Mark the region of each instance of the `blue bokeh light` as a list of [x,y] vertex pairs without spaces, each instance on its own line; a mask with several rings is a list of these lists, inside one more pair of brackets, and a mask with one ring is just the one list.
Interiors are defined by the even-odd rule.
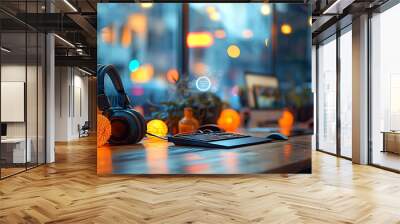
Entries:
[[130,61],[129,64],[129,70],[132,72],[136,71],[139,67],[140,65],[139,61],[134,59]]

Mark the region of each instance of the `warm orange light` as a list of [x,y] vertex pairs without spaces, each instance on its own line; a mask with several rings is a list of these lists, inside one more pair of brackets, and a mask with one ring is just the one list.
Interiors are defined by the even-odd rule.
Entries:
[[101,114],[97,114],[97,147],[100,147],[106,144],[108,141],[111,135],[111,124],[107,117]]
[[139,68],[131,73],[131,79],[133,82],[140,83],[145,83],[149,82],[152,78],[154,73],[154,69],[152,65],[148,64],[146,64],[139,67]]
[[112,152],[110,147],[108,146],[97,147],[97,174],[110,174],[112,171]]
[[232,109],[224,109],[221,113],[221,114],[217,122],[217,124],[218,126],[226,131],[235,131],[239,128],[240,124],[240,117],[239,113]]
[[179,74],[177,70],[175,69],[172,69],[168,70],[166,75],[167,81],[173,84],[175,84],[179,79]]
[[114,33],[114,28],[111,26],[106,26],[108,27],[104,27],[101,31],[101,35],[103,42],[107,43],[111,44],[109,43],[114,43],[116,36],[115,31]]
[[128,26],[124,26],[123,31],[122,29],[121,41],[121,45],[124,47],[129,47],[132,41],[132,33],[129,27]]
[[[147,123],[147,132],[154,135],[162,137],[166,136],[168,132],[168,127],[164,121],[155,119]],[[156,137],[149,135],[147,136],[150,138],[156,138]]]
[[247,29],[242,32],[242,36],[247,39],[251,38],[252,36],[253,38],[253,34],[252,30],[248,29]]
[[262,3],[261,9],[262,10],[260,10],[263,15],[269,15],[271,12],[271,8],[269,4],[265,3],[263,5]]
[[285,109],[282,114],[282,115],[278,121],[278,124],[280,128],[280,132],[285,135],[290,135],[291,131],[293,127],[294,121],[294,117],[292,113],[287,109]]
[[240,56],[240,48],[238,46],[234,45],[230,45],[227,50],[227,52],[228,56],[232,58],[236,58]]
[[142,39],[147,31],[147,19],[146,15],[142,14],[134,13],[135,14],[131,14],[128,18],[128,20],[127,24],[131,30],[132,31],[136,32]]
[[199,76],[200,75],[205,75],[207,72],[208,66],[201,62],[196,62],[195,64],[194,62],[193,68],[193,72],[194,74]]
[[281,27],[281,32],[286,35],[288,35],[292,33],[292,27],[288,24],[283,24]]
[[214,41],[212,34],[209,32],[190,32],[187,37],[187,46],[190,48],[207,48],[213,45]]
[[215,38],[221,39],[225,38],[226,35],[224,30],[220,29],[219,30],[215,30],[214,33]]

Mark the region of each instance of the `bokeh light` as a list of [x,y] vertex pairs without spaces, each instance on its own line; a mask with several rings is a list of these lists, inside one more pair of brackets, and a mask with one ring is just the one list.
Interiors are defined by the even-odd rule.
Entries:
[[126,48],[130,46],[132,41],[132,33],[129,27],[129,26],[125,25],[127,26],[124,26],[122,31],[121,38],[121,45]]
[[226,34],[224,30],[222,29],[217,29],[219,30],[215,30],[214,33],[215,38],[220,39],[222,39],[226,37]]
[[149,82],[152,78],[154,73],[154,69],[152,65],[148,64],[146,64],[141,66],[137,69],[137,70],[131,73],[131,80],[136,83],[145,83]]
[[142,3],[139,5],[143,8],[147,8],[145,9],[153,7],[153,3]]
[[288,24],[284,23],[286,24],[282,24],[281,28],[281,32],[286,35],[288,35],[292,33],[292,27]]
[[234,45],[230,45],[227,49],[227,53],[229,57],[234,58],[238,58],[240,55],[240,48],[238,46]]
[[271,8],[269,4],[266,3],[262,4],[262,5],[260,10],[263,15],[269,15],[271,12]]
[[114,30],[113,26],[106,26],[108,27],[104,27],[101,31],[101,36],[104,43],[108,43],[109,44],[114,43],[116,36],[116,34]]
[[266,38],[264,41],[266,47],[268,47],[269,42],[269,38]]
[[214,40],[212,34],[209,32],[189,32],[187,36],[187,46],[190,48],[206,48],[211,46],[214,42]]
[[220,19],[220,15],[217,9],[213,6],[209,6],[207,7],[206,8],[206,12],[207,12],[210,19],[214,21],[219,21]]
[[211,86],[211,80],[206,76],[202,76],[196,79],[196,88],[199,90],[204,92],[210,90]]
[[132,31],[136,32],[141,38],[144,38],[147,31],[147,19],[146,15],[138,13],[133,13],[128,17],[128,21],[127,24],[131,30]]
[[179,80],[179,74],[177,70],[175,69],[171,69],[167,71],[166,76],[168,82],[174,84]]
[[308,21],[310,26],[312,26],[312,17],[310,16]]
[[209,14],[214,13],[217,11],[215,7],[213,6],[207,6],[206,8],[206,12]]
[[217,120],[217,124],[218,126],[226,131],[235,131],[239,128],[240,124],[240,116],[238,112],[232,109],[224,109],[221,113],[219,119]]
[[253,33],[252,30],[248,29],[245,29],[242,33],[243,38],[248,39],[253,37]]
[[142,96],[144,93],[144,88],[140,86],[136,86],[132,88],[131,92],[133,96]]
[[[162,137],[166,136],[168,132],[168,127],[164,121],[156,119],[152,120],[147,123],[147,132],[154,135]],[[148,135],[146,136],[150,138],[155,138],[154,136]]]
[[201,62],[195,62],[193,66],[193,73],[198,76],[203,75],[207,73],[208,67],[207,65]]
[[135,59],[134,59],[130,61],[129,64],[129,70],[132,72],[136,71],[139,67],[140,65],[139,61]]
[[214,12],[214,13],[209,14],[210,19],[214,21],[219,21],[220,19],[220,14],[218,12]]
[[234,96],[238,96],[239,94],[239,86],[236,85],[232,87],[231,90],[231,95]]

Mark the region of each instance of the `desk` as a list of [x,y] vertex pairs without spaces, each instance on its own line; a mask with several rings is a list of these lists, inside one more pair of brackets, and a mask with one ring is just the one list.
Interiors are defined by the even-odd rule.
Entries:
[[[25,144],[26,143],[25,138],[7,138],[5,139],[1,139],[1,148],[2,152],[1,153],[2,159],[4,159],[6,164],[7,163],[13,163],[13,164],[29,162],[31,161],[31,139],[28,138],[27,141],[28,142],[25,153]],[[27,157],[27,162],[26,160]]]
[[311,173],[311,136],[290,137],[289,141],[283,141],[238,148],[230,149],[214,149],[197,147],[181,146],[176,146],[163,140],[144,140],[141,144],[122,146],[105,146],[97,149],[97,171],[99,175],[128,174],[233,174],[275,173]]

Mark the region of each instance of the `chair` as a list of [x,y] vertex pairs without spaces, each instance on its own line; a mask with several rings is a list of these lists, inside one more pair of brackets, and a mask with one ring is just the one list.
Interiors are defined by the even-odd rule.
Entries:
[[89,135],[90,125],[89,121],[85,121],[85,122],[81,127],[78,123],[78,128],[79,138],[84,137],[90,136]]

